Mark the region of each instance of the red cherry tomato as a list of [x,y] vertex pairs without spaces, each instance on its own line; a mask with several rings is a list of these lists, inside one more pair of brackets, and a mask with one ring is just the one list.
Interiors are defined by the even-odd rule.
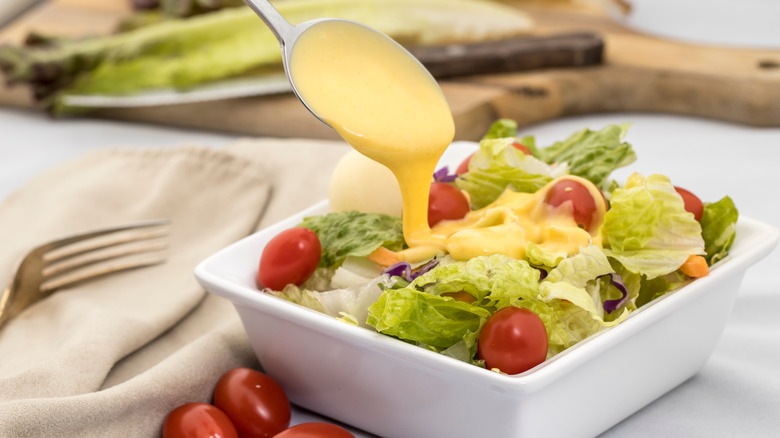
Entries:
[[556,207],[570,201],[572,205],[572,212],[575,222],[584,229],[589,230],[592,224],[597,209],[596,202],[588,189],[580,182],[569,179],[562,179],[551,187],[545,197],[545,201],[550,205]]
[[274,379],[258,371],[248,368],[236,368],[224,374],[217,383],[214,394],[214,405],[223,411],[231,420],[242,438],[272,437],[288,427],[291,419],[291,407],[285,391]]
[[[456,171],[456,175],[461,175],[468,172],[468,166],[470,161],[474,154],[472,154],[464,160],[458,167]],[[512,145],[517,149],[521,151],[527,155],[532,155],[531,150],[526,146],[518,142],[514,142]]]
[[441,182],[433,182],[431,186],[429,194],[428,219],[429,226],[432,227],[443,220],[451,220],[463,218],[470,210],[469,202],[465,195],[456,187],[450,184]]
[[321,245],[316,233],[306,228],[296,227],[283,231],[269,241],[263,251],[259,265],[257,280],[260,285],[275,290],[282,290],[286,284],[300,285],[314,272],[319,263],[321,255]]
[[303,423],[289,428],[275,436],[275,438],[355,438],[353,434],[341,427],[330,423],[314,422],[309,423]]
[[703,212],[703,204],[701,200],[695,195],[689,191],[685,189],[675,186],[675,189],[682,198],[684,202],[684,206],[685,210],[693,214],[695,219],[700,222]]
[[533,155],[530,149],[526,146],[518,142],[514,142],[512,145],[517,149],[524,153],[526,155]]
[[537,314],[525,308],[507,307],[496,312],[487,320],[480,333],[478,340],[478,355],[485,363],[487,369],[497,368],[506,374],[519,374],[543,362],[546,358],[548,346],[548,341],[546,328]]
[[178,407],[169,413],[163,425],[162,438],[238,438],[238,434],[233,424],[226,414],[213,405],[197,402],[193,402]]

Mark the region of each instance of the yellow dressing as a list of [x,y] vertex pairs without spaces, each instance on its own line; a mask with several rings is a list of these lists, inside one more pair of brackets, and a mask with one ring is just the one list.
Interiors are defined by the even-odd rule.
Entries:
[[290,72],[297,91],[312,111],[333,128],[356,150],[389,168],[398,180],[402,196],[404,236],[410,246],[424,245],[442,247],[442,242],[431,235],[427,220],[428,196],[431,176],[440,157],[454,137],[454,122],[446,99],[435,81],[419,62],[387,37],[357,24],[343,21],[326,21],[312,26],[301,35],[295,45],[290,61]]
[[[428,200],[431,178],[439,159],[454,137],[454,124],[451,113],[443,94],[434,79],[417,61],[387,37],[354,23],[339,21],[326,21],[312,26],[300,36],[292,52],[289,67],[296,90],[312,111],[333,128],[356,150],[390,169],[398,181],[402,197],[404,237],[410,248],[398,254],[403,261],[420,262],[446,251],[458,260],[499,253],[523,259],[529,241],[545,251],[570,255],[589,244],[601,245],[600,235],[579,228],[572,217],[570,203],[554,208],[544,202],[545,195],[554,182],[532,194],[508,191],[487,207],[471,212],[461,220],[443,222],[430,229],[427,222]],[[606,207],[600,193],[590,182],[571,176],[585,185],[597,201],[595,224],[601,224]]]
[[[593,227],[595,230],[602,221],[607,207],[598,191],[589,181],[569,175],[553,181],[534,193],[522,193],[507,191],[491,204],[481,209],[470,212],[461,220],[445,221],[433,227],[432,234],[445,237],[445,248],[450,255],[457,260],[466,260],[474,257],[499,253],[520,259],[524,258],[527,245],[530,242],[547,252],[561,254],[565,256],[577,253],[580,247],[592,244],[601,246],[601,235],[597,231],[589,232],[577,226],[572,214],[570,203],[565,203],[558,207],[552,207],[544,201],[546,194],[553,185],[562,179],[576,180],[588,188],[597,200],[597,210]],[[414,253],[402,253],[402,257],[410,261],[417,261]]]

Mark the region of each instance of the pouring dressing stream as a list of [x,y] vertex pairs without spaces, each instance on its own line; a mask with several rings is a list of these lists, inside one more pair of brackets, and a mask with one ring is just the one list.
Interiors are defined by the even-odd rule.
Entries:
[[280,43],[285,71],[296,95],[312,114],[339,133],[355,150],[384,165],[393,172],[401,189],[403,208],[403,233],[407,244],[434,253],[444,249],[444,237],[431,234],[427,219],[428,197],[432,175],[439,159],[454,137],[454,123],[448,103],[435,80],[420,62],[388,36],[355,22],[339,19],[319,19],[291,26],[266,0],[244,0],[270,28]]

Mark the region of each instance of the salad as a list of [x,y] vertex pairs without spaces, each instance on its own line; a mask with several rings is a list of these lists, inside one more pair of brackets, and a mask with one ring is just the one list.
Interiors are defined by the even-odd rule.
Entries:
[[597,131],[585,129],[547,147],[537,146],[534,137],[517,138],[516,123],[505,119],[495,122],[474,152],[453,173],[446,166],[432,175],[428,212],[430,231],[448,242],[439,251],[416,251],[404,241],[401,218],[395,215],[349,210],[308,217],[297,227],[285,230],[270,241],[261,254],[257,278],[261,291],[325,313],[342,320],[475,365],[506,374],[519,374],[554,356],[599,331],[620,323],[632,312],[655,299],[709,273],[709,267],[727,255],[734,240],[738,211],[728,195],[715,202],[704,202],[663,175],[631,174],[623,184],[609,178],[612,172],[635,161],[636,153],[624,139],[628,125],[609,125]]

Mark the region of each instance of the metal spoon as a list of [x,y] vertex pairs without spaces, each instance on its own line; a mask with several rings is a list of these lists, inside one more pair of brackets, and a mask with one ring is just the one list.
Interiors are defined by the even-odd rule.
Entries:
[[287,79],[292,87],[292,91],[308,110],[316,117],[328,125],[305,101],[296,87],[292,77],[289,64],[294,46],[297,40],[304,31],[316,24],[326,21],[349,21],[332,18],[324,18],[307,21],[296,25],[290,23],[266,0],[243,0],[265,23],[272,32],[279,42],[282,54],[282,62]]

